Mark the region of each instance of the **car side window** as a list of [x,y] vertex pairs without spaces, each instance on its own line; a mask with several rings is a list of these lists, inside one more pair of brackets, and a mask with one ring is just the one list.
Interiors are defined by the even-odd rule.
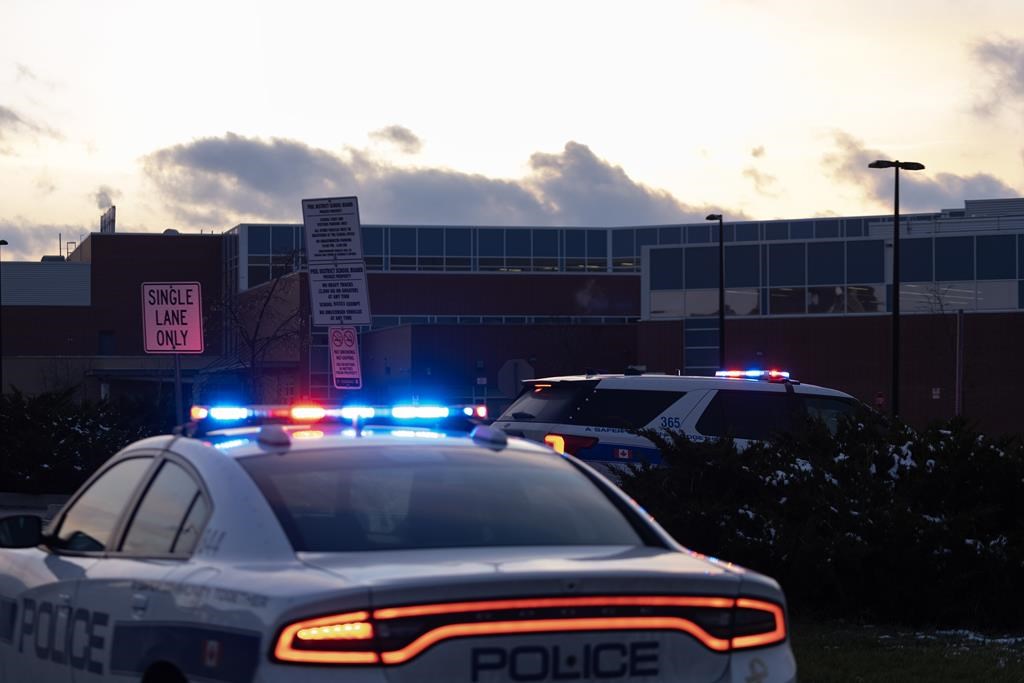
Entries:
[[121,461],[111,467],[92,483],[86,491],[74,502],[65,515],[58,531],[55,546],[60,549],[98,552],[108,549],[113,538],[119,518],[141,482],[152,461],[152,457],[138,457]]
[[193,477],[180,466],[165,460],[146,491],[130,523],[120,550],[125,553],[144,556],[175,554],[188,555],[194,546],[207,515],[208,507],[199,486]]
[[856,404],[848,399],[833,397],[805,395],[801,397],[809,417],[822,420],[826,426],[833,435],[837,433],[840,420],[845,416],[851,416],[856,411]]
[[[584,399],[568,418],[569,423],[591,426],[624,429],[639,429],[647,426],[659,415],[684,396],[686,392],[676,391],[616,389],[597,389]],[[662,425],[679,427],[678,421],[675,425],[670,424]]]
[[719,390],[710,403],[696,425],[697,431],[706,436],[727,437],[757,440],[766,440],[775,433],[791,431],[793,426],[791,403],[787,395],[781,392],[734,390]]

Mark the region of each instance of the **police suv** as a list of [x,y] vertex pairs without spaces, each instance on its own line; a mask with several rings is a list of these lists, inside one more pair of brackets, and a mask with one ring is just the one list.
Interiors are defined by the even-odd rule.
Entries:
[[123,681],[150,683],[281,681],[344,681],[389,683],[555,681],[792,681],[795,675],[784,596],[774,580],[683,548],[630,499],[581,461],[482,425],[467,436],[421,426],[448,414],[449,407],[400,407],[407,425],[372,426],[377,408],[296,406],[291,408],[194,407],[192,433],[146,438],[117,453],[80,489],[44,531],[37,516],[0,519],[0,680],[5,683]]
[[660,453],[651,441],[636,434],[636,430],[681,431],[694,441],[731,436],[741,448],[752,440],[766,440],[775,432],[791,432],[800,428],[802,417],[820,418],[834,431],[841,417],[853,413],[860,403],[853,397],[837,390],[796,382],[786,370],[720,370],[715,377],[659,375],[655,374],[567,376],[528,380],[521,394],[497,419],[493,425],[511,435],[549,444],[557,451],[569,453],[586,461],[610,464],[636,462],[660,463]]

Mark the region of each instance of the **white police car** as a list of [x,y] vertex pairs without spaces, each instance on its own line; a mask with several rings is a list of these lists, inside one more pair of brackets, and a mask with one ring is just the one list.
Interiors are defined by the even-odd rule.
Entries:
[[[0,679],[3,683],[121,681],[164,683],[191,681],[342,681],[394,683],[544,681],[791,681],[795,677],[783,594],[772,579],[685,550],[611,483],[577,460],[483,426],[460,436],[417,427],[362,427],[330,423],[331,416],[346,415],[373,422],[373,408],[198,408],[193,416],[229,425],[211,432],[148,438],[118,452],[78,491],[44,532],[35,516],[0,519]],[[446,408],[405,408],[408,417],[441,416]],[[292,414],[290,424],[265,423]],[[256,416],[264,425],[241,424]]]
[[721,370],[713,377],[658,375],[654,374],[565,376],[528,380],[518,398],[496,419],[493,425],[511,435],[549,444],[558,451],[570,453],[591,463],[618,464],[633,462],[660,463],[660,453],[651,441],[635,434],[635,430],[678,430],[698,441],[729,436],[742,448],[751,440],[765,440],[775,432],[789,432],[799,428],[801,416],[819,417],[834,431],[841,416],[854,413],[859,401],[844,392],[794,381],[786,370]]

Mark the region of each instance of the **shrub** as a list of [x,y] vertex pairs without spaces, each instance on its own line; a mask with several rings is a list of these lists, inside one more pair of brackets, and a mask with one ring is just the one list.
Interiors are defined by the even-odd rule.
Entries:
[[17,390],[0,397],[0,432],[3,436],[3,452],[0,458],[0,491],[31,493],[71,493],[103,462],[126,445],[143,437],[168,431],[170,418],[161,408],[130,401],[117,402],[79,403],[73,399],[74,389],[27,396]]
[[635,466],[621,477],[621,485],[687,547],[731,560],[778,578],[795,606],[854,616],[884,617],[916,622],[1019,625],[1019,607],[1013,596],[1024,580],[1024,516],[1019,509],[1024,493],[1024,448],[1018,438],[990,439],[959,419],[918,432],[866,412],[842,423],[834,436],[820,422],[810,424],[799,437],[782,435],[739,451],[731,440],[697,444],[678,433],[644,433],[660,447],[665,463],[663,467]]

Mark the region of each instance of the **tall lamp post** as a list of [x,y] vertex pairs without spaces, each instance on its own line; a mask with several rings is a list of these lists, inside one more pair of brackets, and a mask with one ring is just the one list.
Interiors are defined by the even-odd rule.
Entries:
[[892,325],[891,353],[892,359],[891,384],[891,415],[895,418],[899,413],[899,368],[900,346],[900,241],[899,218],[899,169],[910,171],[922,170],[926,167],[922,163],[893,160],[877,160],[868,164],[868,168],[879,169],[894,168],[894,202],[893,235],[892,298]]
[[[2,338],[3,331],[2,328],[2,272],[0,272],[0,395],[2,395],[4,390],[3,373],[3,361]],[[0,266],[2,266],[2,247],[8,245],[7,241],[3,239],[0,239]]]
[[725,321],[725,307],[724,296],[725,292],[724,281],[724,269],[725,265],[724,250],[724,241],[723,218],[722,214],[709,214],[705,219],[709,221],[717,221],[719,229],[718,239],[719,247],[719,298],[718,307],[719,329],[719,369],[725,369],[725,352],[726,344]]

